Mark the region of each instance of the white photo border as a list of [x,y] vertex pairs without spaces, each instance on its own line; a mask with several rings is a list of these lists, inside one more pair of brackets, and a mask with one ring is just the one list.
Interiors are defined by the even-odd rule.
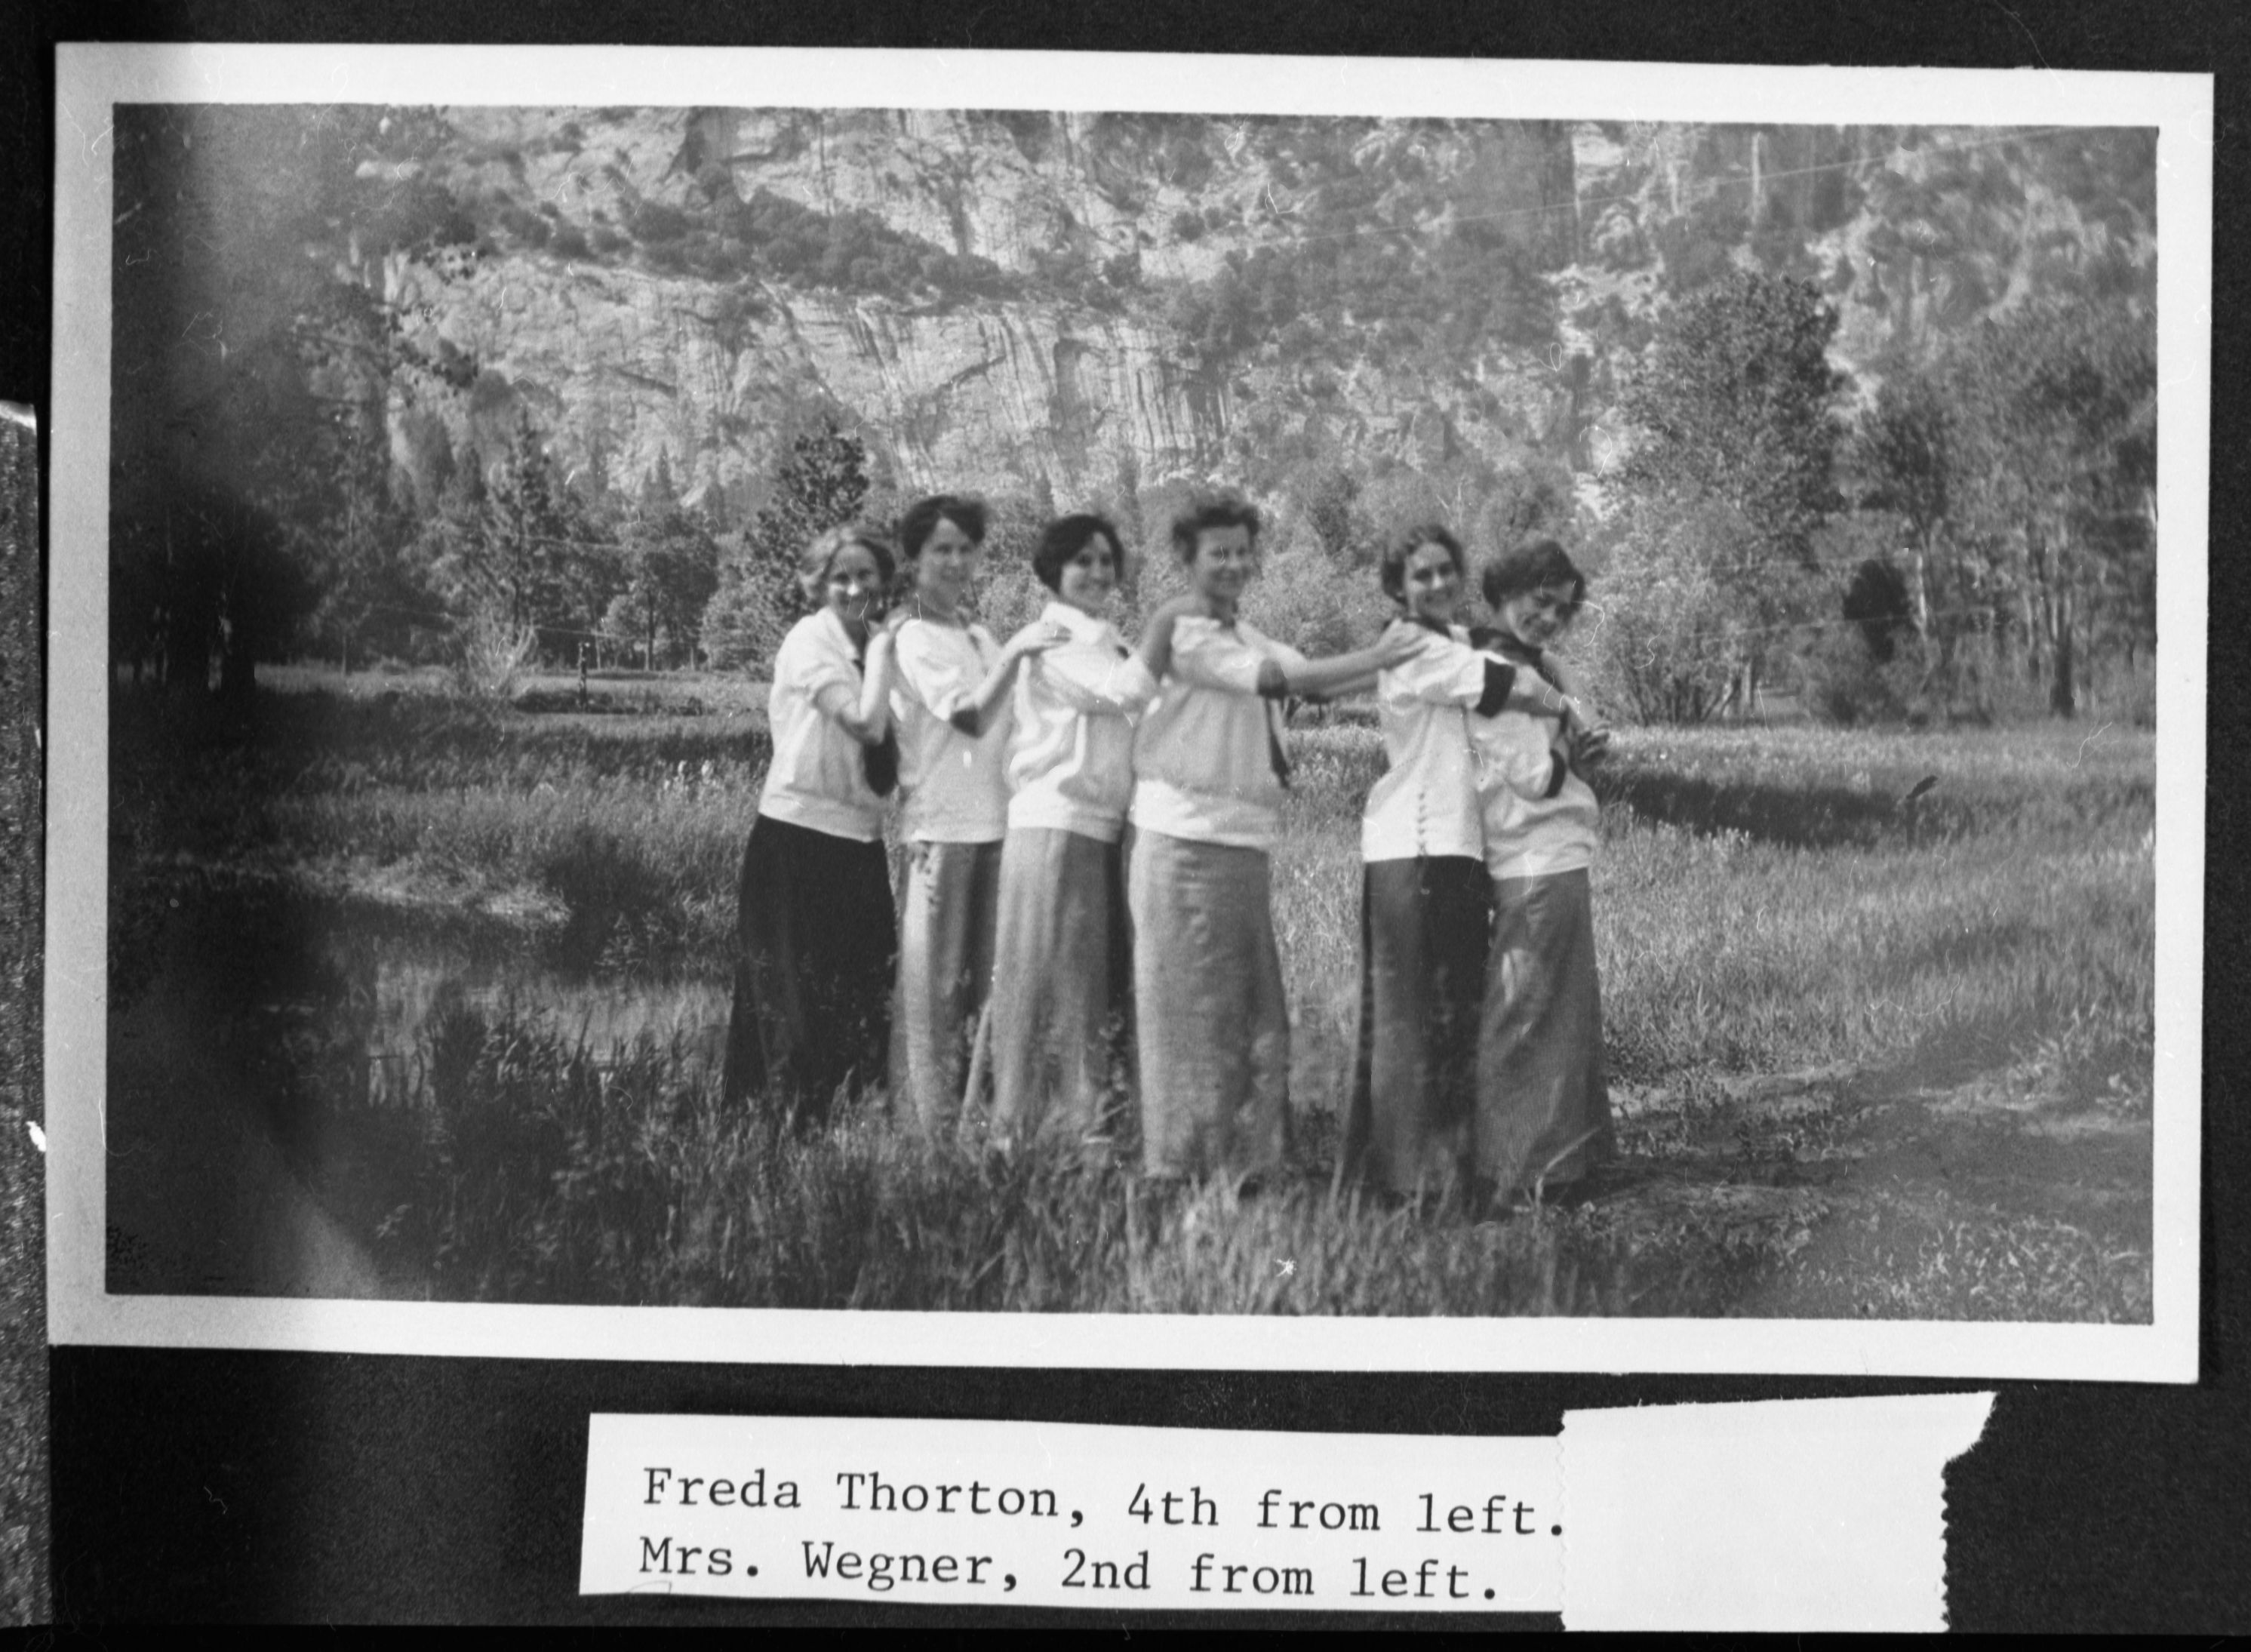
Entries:
[[[2198,74],[849,49],[64,45],[58,51],[47,731],[45,1068],[51,1343],[456,1356],[832,1364],[1254,1370],[1650,1372],[2193,1382],[2198,1357],[2213,80]],[[107,753],[107,602],[113,106],[166,103],[989,108],[1652,121],[2155,128],[2157,131],[2159,493],[2152,1321],[2145,1325],[1749,1320],[1306,1318],[579,1307],[108,1295],[105,1288]]]

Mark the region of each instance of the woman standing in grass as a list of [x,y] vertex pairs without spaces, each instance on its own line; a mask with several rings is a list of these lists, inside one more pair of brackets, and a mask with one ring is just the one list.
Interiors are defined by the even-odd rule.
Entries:
[[1065,632],[1045,621],[1027,628],[1002,649],[987,628],[966,617],[986,526],[985,508],[973,500],[942,494],[919,500],[907,510],[897,527],[908,589],[897,621],[897,662],[892,707],[899,729],[906,868],[900,907],[898,1018],[892,1064],[893,1098],[933,1135],[956,1126],[964,1103],[975,1030],[989,989],[994,967],[1001,853],[1007,824],[1008,694],[1020,661],[1064,641]]
[[871,629],[895,567],[890,545],[874,529],[847,526],[821,534],[801,555],[799,580],[819,609],[792,628],[775,658],[769,707],[772,755],[743,861],[738,895],[738,951],[722,1093],[731,1102],[757,1093],[785,1118],[820,1121],[840,1090],[876,1080],[890,1035],[889,1000],[897,931],[882,831],[883,804],[877,788],[890,788],[891,637]]
[[1482,824],[1472,755],[1472,724],[1506,710],[1556,711],[1566,702],[1536,671],[1477,650],[1456,620],[1467,587],[1467,561],[1460,543],[1442,525],[1413,526],[1392,543],[1379,566],[1384,593],[1401,604],[1415,651],[1377,680],[1378,711],[1389,767],[1370,793],[1363,816],[1362,980],[1355,1068],[1340,1145],[1339,1182],[1362,1178],[1395,1194],[1448,1193],[1464,1183],[1472,1166],[1479,1030],[1485,982],[1490,905]]
[[[1506,711],[1474,729],[1486,861],[1491,878],[1493,921],[1479,1057],[1477,1146],[1479,1168],[1503,1199],[1527,1193],[1536,1198],[1582,1179],[1609,1149],[1610,1128],[1589,872],[1598,843],[1598,804],[1582,772],[1606,748],[1608,732],[1570,720],[1576,710],[1568,704],[1556,717]],[[1490,644],[1500,658],[1546,673],[1553,670],[1544,651],[1575,618],[1584,598],[1585,580],[1556,542],[1541,538],[1488,566],[1483,592],[1498,623]]]
[[1115,527],[1098,515],[1070,515],[1048,525],[1032,558],[1035,574],[1054,594],[1037,622],[1063,632],[1068,640],[1024,663],[1015,682],[1006,837],[1001,857],[998,934],[991,1015],[994,1091],[992,1126],[996,1141],[1015,1142],[1044,1132],[1100,1149],[1113,1128],[1105,1106],[1127,989],[1120,840],[1133,787],[1133,721],[1158,690],[1177,604],[1153,617],[1138,653],[1129,651],[1107,616],[1125,564]]
[[1144,1157],[1149,1173],[1257,1175],[1278,1168],[1286,1149],[1289,1021],[1271,916],[1270,860],[1289,771],[1276,700],[1333,692],[1408,658],[1416,645],[1404,632],[1389,632],[1375,647],[1315,663],[1238,621],[1238,601],[1257,567],[1258,514],[1245,501],[1227,495],[1202,501],[1174,521],[1171,538],[1193,588],[1172,633],[1169,668],[1159,697],[1137,731],[1129,897],[1133,925]]

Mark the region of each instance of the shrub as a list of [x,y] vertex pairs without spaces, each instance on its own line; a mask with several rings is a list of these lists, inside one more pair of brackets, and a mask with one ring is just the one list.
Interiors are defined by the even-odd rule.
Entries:
[[496,614],[481,612],[462,621],[457,628],[457,649],[453,663],[453,682],[457,691],[470,698],[492,700],[508,700],[537,652],[537,631],[530,626],[516,627]]
[[1924,721],[1929,712],[1923,690],[1929,674],[1925,647],[1919,637],[1894,637],[1890,660],[1879,660],[1859,625],[1846,623],[1823,627],[1797,658],[1801,695],[1809,711],[1820,720],[1842,725],[1880,725]]
[[1340,569],[1315,549],[1295,543],[1265,556],[1261,574],[1244,596],[1243,616],[1259,629],[1316,657],[1368,645],[1393,615],[1394,607],[1371,573]]
[[1721,701],[1736,665],[1730,606],[1706,558],[1686,553],[1645,521],[1630,529],[1615,551],[1608,571],[1592,587],[1579,625],[1596,656],[1599,691],[1634,720],[1647,723],[1700,722],[1709,716]]
[[649,246],[680,240],[691,227],[688,216],[679,209],[657,202],[643,201],[634,205],[628,220],[628,227],[634,238]]

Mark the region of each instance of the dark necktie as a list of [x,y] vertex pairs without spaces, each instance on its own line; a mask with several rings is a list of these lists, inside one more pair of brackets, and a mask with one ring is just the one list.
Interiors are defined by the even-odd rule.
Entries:
[[1285,790],[1291,787],[1291,767],[1280,731],[1281,711],[1278,703],[1269,701],[1266,706],[1266,728],[1271,767],[1278,782]]

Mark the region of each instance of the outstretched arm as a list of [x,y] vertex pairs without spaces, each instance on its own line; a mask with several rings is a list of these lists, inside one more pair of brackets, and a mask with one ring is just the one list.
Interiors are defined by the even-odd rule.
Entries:
[[1037,621],[1015,635],[1003,648],[992,668],[975,688],[967,702],[956,709],[948,719],[957,730],[973,738],[984,732],[1007,695],[1021,662],[1031,655],[1050,649],[1068,640],[1068,634],[1061,626]]
[[1269,660],[1259,668],[1258,691],[1267,698],[1331,698],[1371,685],[1379,673],[1410,660],[1420,649],[1420,634],[1409,626],[1394,625],[1371,647],[1319,660],[1283,663]]

